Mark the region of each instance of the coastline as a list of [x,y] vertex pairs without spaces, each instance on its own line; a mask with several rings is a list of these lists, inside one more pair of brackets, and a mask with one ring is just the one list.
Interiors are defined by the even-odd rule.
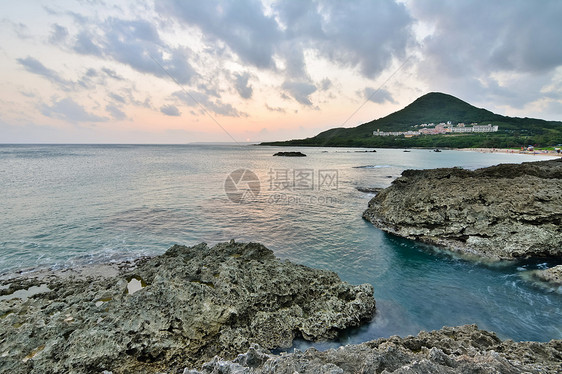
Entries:
[[544,343],[524,342],[516,342],[500,339],[495,333],[480,329],[474,324],[454,327],[445,326],[438,330],[422,331],[415,336],[382,338],[355,345],[348,345],[324,351],[310,349],[303,352],[299,350],[284,355],[275,355],[255,344],[245,353],[230,361],[217,356],[212,361],[205,363],[200,369],[184,370],[185,374],[213,374],[217,373],[268,374],[272,373],[287,374],[299,373],[304,374],[329,373],[335,374],[352,373],[464,373],[560,373],[561,340],[556,340]]
[[542,150],[528,151],[524,151],[515,149],[495,148],[452,148],[452,150],[469,152],[490,153],[518,154],[526,155],[545,156],[549,156],[562,157],[562,153],[558,153],[555,151],[546,151]]
[[[542,342],[505,340],[492,331],[473,325],[446,326],[433,330],[422,330],[416,335],[391,336],[326,350],[309,349],[290,353],[276,353],[276,347],[289,346],[296,331],[312,340],[331,340],[348,325],[354,326],[369,319],[375,307],[371,286],[365,285],[354,286],[341,281],[335,273],[308,268],[277,259],[270,250],[257,243],[236,243],[232,241],[209,248],[203,243],[194,247],[174,246],[164,255],[144,258],[131,262],[33,274],[10,280],[21,290],[40,283],[42,288],[24,298],[20,296],[0,299],[0,323],[5,327],[4,358],[0,371],[64,373],[77,368],[82,372],[116,372],[210,374],[220,372],[253,373],[310,373],[327,372],[340,373],[365,371],[378,372],[382,369],[407,370],[423,367],[423,372],[446,373],[464,373],[477,369],[483,372],[497,372],[509,368],[515,372],[534,372],[557,373],[560,367],[561,339]],[[254,311],[251,306],[252,297],[244,298],[244,289],[234,285],[250,285],[251,292],[258,292]],[[285,281],[269,283],[271,273],[283,277],[293,273]],[[245,282],[244,273],[261,276],[256,290],[255,279]],[[239,295],[228,301],[222,296]],[[236,298],[243,298],[242,303],[231,303]],[[239,292],[225,292],[225,287]],[[335,335],[328,330],[335,325]],[[67,353],[63,356],[57,355],[59,350]],[[139,287],[130,287],[137,280]],[[344,315],[349,318],[341,324]],[[306,293],[306,298],[296,297]]]
[[[549,299],[551,304],[562,305],[560,295],[555,295],[548,289],[536,289],[527,281],[521,281],[517,273],[508,271],[489,271],[480,266],[472,266],[463,261],[452,261],[446,256],[439,255],[437,259],[428,257],[415,244],[396,240],[364,223],[357,213],[357,206],[363,208],[367,196],[352,192],[353,184],[343,184],[348,180],[371,186],[390,183],[389,177],[398,175],[395,169],[387,169],[392,163],[393,158],[402,156],[402,148],[371,154],[354,153],[342,154],[335,153],[355,152],[353,148],[340,150],[332,148],[325,155],[319,150],[307,159],[295,161],[295,167],[300,167],[303,162],[317,169],[325,166],[328,160],[340,170],[347,170],[341,175],[342,187],[341,195],[350,195],[345,200],[341,197],[342,205],[350,208],[341,211],[338,204],[334,207],[320,206],[316,215],[315,206],[305,210],[301,206],[277,207],[272,204],[259,206],[274,210],[274,215],[254,215],[236,230],[235,234],[245,240],[250,227],[252,236],[261,237],[286,258],[308,266],[324,268],[336,271],[353,284],[369,283],[375,285],[381,302],[375,320],[367,326],[344,333],[341,340],[311,345],[322,350],[326,347],[337,347],[349,343],[358,344],[383,337],[416,335],[419,331],[439,330],[442,325],[459,326],[465,323],[475,323],[488,331],[495,331],[501,339],[512,339],[519,341],[545,342],[550,339],[560,339],[556,316],[541,299]],[[130,259],[126,272],[130,273],[137,263],[135,255],[161,254],[160,248],[169,242],[169,231],[175,236],[180,230],[197,233],[213,243],[216,237],[210,235],[203,225],[192,225],[189,213],[215,209],[216,221],[209,219],[203,211],[198,217],[206,226],[229,227],[225,218],[240,220],[248,212],[237,204],[232,210],[227,202],[219,210],[215,199],[208,199],[209,205],[203,204],[197,193],[200,184],[195,180],[191,189],[182,177],[186,170],[182,166],[179,171],[162,167],[162,157],[146,157],[157,160],[155,171],[166,170],[166,174],[174,186],[182,185],[181,195],[186,195],[184,200],[177,194],[166,194],[170,187],[167,183],[155,190],[162,198],[151,200],[142,199],[143,207],[135,200],[121,199],[123,204],[115,204],[115,197],[108,198],[106,193],[91,197],[99,206],[111,208],[103,210],[104,214],[100,216],[98,208],[89,213],[86,206],[78,212],[79,221],[70,215],[74,210],[74,195],[67,192],[80,191],[79,196],[87,196],[87,190],[79,189],[83,183],[81,178],[57,195],[69,199],[68,209],[64,209],[63,199],[57,200],[66,217],[66,225],[43,225],[36,227],[23,224],[23,239],[40,230],[50,233],[50,238],[37,238],[33,243],[10,241],[14,234],[7,230],[8,248],[20,248],[46,258],[45,264],[40,262],[42,280],[33,283],[21,284],[22,288],[10,294],[11,302],[24,291],[28,290],[26,305],[31,306],[40,299],[49,299],[55,306],[47,306],[62,319],[48,315],[44,318],[33,319],[39,324],[44,323],[63,327],[66,331],[77,328],[84,314],[74,309],[62,307],[53,297],[70,292],[77,287],[51,287],[50,273],[45,269],[47,261],[56,261],[48,254],[58,254],[55,250],[50,251],[40,246],[42,243],[49,244],[72,237],[72,247],[81,248],[81,252],[68,252],[77,257],[55,263],[51,272],[55,272],[63,278],[74,278],[86,288],[94,288],[105,278],[113,278],[119,273],[121,261],[104,266],[105,260]],[[405,160],[417,166],[435,168],[455,165],[459,163],[467,168],[479,163],[519,162],[519,158],[537,162],[540,158],[471,153],[434,153],[428,149],[403,154]],[[138,298],[155,289],[153,281],[144,291],[128,289],[136,284],[142,289],[142,279],[150,281],[149,277],[133,278],[125,284],[129,276],[125,276],[120,289],[129,295],[119,295],[110,300],[111,294],[92,295],[84,310],[92,309],[107,316],[97,324],[105,326],[107,319],[114,315],[113,300]],[[35,365],[52,349],[38,342],[29,346],[31,350],[22,358],[29,365]],[[196,286],[210,294],[220,288],[212,272],[208,278],[190,279],[190,287]],[[170,155],[170,161],[175,163],[184,154],[194,154],[183,149],[155,149],[148,152],[144,147],[141,153],[151,155]],[[241,160],[264,158],[271,161],[271,152],[267,150],[236,150],[236,154],[245,154]],[[230,158],[232,151],[224,152],[213,148],[201,154],[203,159],[222,160]],[[120,187],[132,187],[128,178],[112,179],[95,188],[105,192],[107,183]],[[224,181],[224,175],[219,175],[222,171],[211,170],[203,173],[206,187],[214,180]],[[135,345],[134,349],[141,350],[139,357],[144,360],[158,359],[157,349],[144,350]],[[182,325],[172,321],[156,334],[175,334]],[[73,149],[70,158],[80,165],[87,164],[79,149]],[[152,179],[145,179],[143,185],[159,186],[160,172],[155,172]],[[152,196],[154,190],[145,188],[133,189],[135,195]],[[130,150],[116,152],[104,150],[101,155],[118,153],[118,159],[129,160],[122,155],[130,154]],[[36,267],[21,270],[21,275],[40,275]],[[10,310],[0,316],[9,319],[23,317]],[[281,159],[275,160],[279,165],[292,167],[292,160]],[[60,152],[54,148],[54,164],[62,164]],[[49,214],[53,213],[53,218],[60,217],[59,211],[47,206]],[[354,168],[358,165],[379,165],[385,168]],[[27,332],[31,322],[21,324],[18,330]],[[274,218],[276,223],[283,220],[271,230],[270,217]],[[97,238],[103,239],[90,246],[85,242]],[[116,240],[138,235],[139,240]],[[276,232],[275,235],[267,235],[263,227]],[[27,223],[24,216],[13,215],[23,223]],[[170,288],[173,292],[179,283],[170,282]],[[295,345],[301,349],[310,347],[299,342]],[[92,255],[92,248],[105,252]],[[94,268],[84,269],[84,264],[93,264]],[[11,326],[18,325],[24,321],[15,320]],[[21,188],[22,192],[32,192],[36,190]],[[86,231],[79,225],[87,221]],[[52,173],[56,175],[62,171],[55,168]],[[292,247],[291,239],[295,240],[297,249]],[[105,173],[94,179],[104,180]],[[505,279],[512,280],[509,285],[503,284]],[[215,192],[200,197],[216,196]],[[21,164],[20,159],[29,160],[21,157],[14,160]],[[33,262],[19,261],[28,266]],[[368,238],[356,242],[353,238]],[[532,305],[536,312],[524,306]],[[230,232],[225,228],[219,235]],[[343,211],[344,215],[330,214]],[[34,161],[22,165],[35,165]],[[196,204],[190,204],[189,200],[196,200]],[[401,167],[411,166],[400,162]],[[327,224],[318,225],[321,219]],[[15,190],[10,195],[19,196]],[[432,288],[428,293],[422,288]],[[140,155],[135,151],[135,160]],[[143,243],[140,250],[137,242]],[[455,274],[470,274],[460,277]],[[103,265],[97,265],[99,261],[104,261]],[[500,322],[496,316],[502,314]],[[466,290],[471,293],[465,298]],[[357,148],[356,152],[365,152]],[[40,191],[46,191],[42,185]],[[306,227],[299,231],[300,226]],[[117,164],[132,164],[121,162]]]

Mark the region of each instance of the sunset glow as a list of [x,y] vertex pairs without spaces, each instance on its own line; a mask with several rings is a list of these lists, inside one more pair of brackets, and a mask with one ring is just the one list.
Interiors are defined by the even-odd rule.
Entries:
[[165,143],[266,141],[308,137],[333,127],[357,125],[396,111],[427,92],[442,91],[501,114],[562,120],[562,56],[560,49],[562,2],[552,1],[537,2],[437,1],[263,1],[158,1],[110,2],[70,1],[1,2],[0,45],[0,143],[23,142],[70,143]]

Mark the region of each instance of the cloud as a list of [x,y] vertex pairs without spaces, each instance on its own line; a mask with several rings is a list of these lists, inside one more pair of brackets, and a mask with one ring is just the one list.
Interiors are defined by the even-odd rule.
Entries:
[[[112,18],[106,22],[107,31],[104,36],[103,45],[103,52],[106,56],[128,65],[138,71],[152,74],[156,76],[168,78],[168,74],[176,81],[181,84],[189,83],[195,72],[189,63],[189,48],[182,48],[170,49],[162,47],[163,43],[154,25],[144,20],[129,21]],[[164,58],[164,51],[169,56]]]
[[3,17],[3,18],[0,22],[4,24],[6,24],[11,27],[16,36],[20,39],[24,40],[31,39],[30,31],[28,26],[21,22],[14,22],[8,19]]
[[440,90],[461,96],[470,101],[489,105],[495,102],[521,107],[544,96],[541,88],[552,80],[556,68],[562,66],[562,49],[558,47],[562,33],[562,25],[558,15],[562,13],[562,1],[544,1],[539,4],[531,1],[489,2],[484,0],[470,1],[417,0],[409,4],[413,16],[430,31],[421,43],[421,59],[417,66],[417,75],[432,86],[432,90]]
[[126,99],[121,95],[119,95],[115,93],[110,93],[107,95],[115,101],[119,103],[124,104],[126,103]]
[[[440,0],[419,0],[412,3],[412,11],[421,21],[431,24],[435,31],[423,41],[424,46],[423,51],[429,54],[433,62],[439,64],[446,74],[453,74],[465,72],[510,70],[527,71],[544,71],[562,65],[562,49],[553,47],[559,44],[562,27],[559,16],[562,12],[562,3],[558,1],[545,1],[538,4],[530,1],[490,2],[484,0],[451,2]],[[460,27],[456,20],[471,20]]]
[[203,1],[164,0],[156,2],[156,9],[163,17],[173,17],[184,23],[199,27],[209,42],[222,41],[244,62],[260,68],[274,68],[273,56],[275,45],[279,42],[282,36],[274,17],[266,15],[260,2],[251,0],[242,0],[234,2],[213,0]]
[[[98,89],[108,89],[113,86],[111,80],[131,85],[135,84],[131,82],[128,82],[114,71],[108,68],[102,67],[101,69],[89,68],[86,71],[82,76],[77,82],[73,83],[73,88],[77,88],[81,87],[87,89],[94,89],[98,86],[102,86]],[[112,93],[107,94],[111,95]]]
[[77,82],[78,86],[79,86],[86,89],[93,89],[95,86],[95,80],[99,81],[103,81],[103,79],[100,79],[99,76],[98,72],[94,69],[93,68],[89,68],[79,81]]
[[46,78],[50,81],[64,87],[69,87],[73,83],[64,79],[55,71],[46,67],[38,60],[30,56],[29,56],[25,58],[19,58],[15,60],[27,70],[27,71],[37,75],[42,76]]
[[180,116],[181,114],[177,107],[173,105],[165,105],[161,107],[160,110],[163,114],[170,116]]
[[[337,65],[357,69],[363,75],[371,78],[382,72],[393,60],[404,56],[408,40],[412,39],[411,26],[413,22],[403,5],[390,0],[380,0],[375,3],[369,0],[359,0],[343,4],[337,1],[318,2],[314,1],[300,2],[281,0],[269,5],[256,0],[225,1],[221,0],[197,1],[162,0],[154,3],[156,20],[145,18],[139,13],[131,18],[109,17],[102,19],[67,12],[79,26],[78,32],[69,37],[67,29],[57,24],[53,25],[52,40],[66,41],[74,52],[124,64],[139,72],[174,81],[182,86],[188,85],[217,99],[205,99],[205,107],[217,113],[233,116],[244,115],[231,104],[222,102],[221,97],[224,81],[220,74],[226,60],[274,73],[284,81],[281,87],[291,97],[301,104],[312,108],[311,94],[318,90],[327,91],[333,86],[328,77],[314,85],[308,71],[307,60],[309,55],[328,60]],[[163,30],[180,30],[192,33],[194,28],[200,29],[200,45],[194,44],[195,52],[188,46],[190,41],[175,43],[169,46],[161,34]],[[254,91],[249,72],[233,73],[234,87],[242,99],[252,99]],[[91,82],[84,79],[77,83],[87,88]],[[117,80],[121,77],[107,74]],[[201,74],[195,69],[198,63]]]
[[87,69],[85,76],[90,77],[97,77],[99,75],[97,71],[93,68],[88,68],[90,69]]
[[[314,39],[322,39],[326,36],[323,29],[323,25],[326,21],[322,16],[320,12],[318,3],[314,1],[297,1],[283,0],[275,3],[274,8],[283,27],[289,39],[294,39],[305,35]],[[324,6],[330,6],[325,3]]]
[[253,91],[253,87],[248,84],[250,76],[250,74],[246,72],[241,74],[237,73],[234,74],[235,80],[235,87],[240,96],[245,99],[249,99],[252,97]]
[[389,66],[393,59],[403,59],[409,46],[414,43],[412,28],[414,21],[405,6],[392,0],[373,1],[363,0],[342,3],[338,1],[310,2],[283,0],[275,3],[274,7],[285,30],[286,39],[290,41],[293,52],[299,48],[314,50],[319,56],[327,59],[343,67],[357,67],[363,76],[373,78]]
[[297,81],[287,81],[283,83],[282,88],[288,92],[290,96],[294,98],[298,102],[303,105],[310,106],[314,105],[310,100],[309,96],[318,89],[312,84],[307,82]]
[[76,36],[73,48],[78,53],[111,59],[122,63],[142,73],[148,73],[158,77],[169,79],[170,77],[179,84],[185,84],[190,83],[192,78],[197,75],[194,69],[189,62],[192,52],[186,47],[179,47],[173,48],[167,47],[160,37],[159,33],[154,24],[142,19],[132,20],[127,20],[116,18],[109,18],[100,25],[95,25],[96,33],[87,29],[88,25]]
[[[544,109],[553,117],[559,116],[558,106],[562,99],[562,49],[558,48],[562,27],[558,15],[562,13],[562,1],[546,0],[539,3],[523,0],[492,2],[481,0],[357,0],[351,1],[327,0],[236,0],[164,0],[136,3],[121,10],[96,0],[82,2],[68,10],[52,11],[44,7],[47,27],[43,33],[27,19],[25,24],[10,20],[8,13],[3,22],[10,37],[28,49],[38,47],[34,53],[17,53],[9,43],[2,47],[1,53],[18,57],[17,68],[52,82],[59,96],[40,108],[55,118],[104,120],[126,118],[129,106],[144,106],[160,116],[180,113],[202,117],[206,114],[235,117],[248,116],[242,110],[265,109],[273,116],[340,102],[344,106],[359,98],[378,103],[404,104],[415,95],[430,91],[448,92],[470,102],[505,114],[532,115]],[[26,98],[16,92],[17,98],[32,102],[53,93],[32,91],[29,87],[19,87],[26,92],[35,92],[35,98]],[[393,80],[374,96],[374,87],[390,76]],[[140,92],[135,87],[145,89],[145,77],[163,79],[149,79],[156,89]],[[106,95],[101,105],[81,100],[101,96]],[[277,100],[255,95],[277,90]],[[410,61],[395,77],[392,70],[406,60]],[[186,91],[173,87],[175,81]],[[49,57],[42,57],[41,51],[47,51]]]
[[380,89],[376,90],[376,89],[369,87],[365,87],[362,93],[362,97],[366,100],[376,103],[382,104],[386,102],[393,103],[391,104],[396,104],[396,102],[389,91],[385,89]]
[[40,76],[45,78],[51,82],[57,85],[65,91],[78,91],[80,88],[88,90],[94,89],[97,86],[107,86],[107,78],[113,79],[119,81],[123,81],[125,80],[114,71],[107,68],[102,68],[99,70],[92,68],[87,68],[80,79],[77,81],[72,81],[62,78],[60,74],[44,65],[38,60],[30,56],[16,59],[19,64],[24,67],[26,71]]
[[198,89],[200,93],[204,93],[205,95],[212,96],[218,98],[222,97],[219,91],[218,84],[217,80],[216,79],[209,83],[208,84],[204,83],[200,83],[197,85],[197,89]]
[[107,106],[106,104],[106,111],[111,115],[113,119],[119,120],[123,120],[127,118],[127,115],[116,106],[112,104],[108,104]]
[[49,38],[49,42],[53,44],[59,44],[65,41],[68,35],[68,30],[64,27],[58,24],[53,24],[51,34]]
[[74,42],[73,49],[74,51],[81,54],[88,54],[92,55],[101,56],[102,52],[101,48],[93,42],[94,38],[92,34],[86,31],[81,31],[76,37],[75,44]]
[[55,102],[51,105],[43,104],[40,109],[42,114],[49,117],[61,119],[71,123],[90,122],[102,122],[107,120],[107,117],[102,117],[89,113],[80,105],[70,98],[65,98]]
[[220,100],[216,100],[218,101],[208,103],[206,109],[210,110],[215,113],[223,116],[234,117],[248,117],[248,114],[240,111],[235,108],[229,103],[224,103]]
[[320,90],[322,91],[326,91],[332,87],[333,85],[333,84],[329,78],[324,78],[320,83]]
[[303,43],[297,40],[289,40],[282,43],[278,46],[277,55],[284,63],[284,72],[285,76],[294,79],[310,79],[305,61],[304,52],[305,47]]
[[266,109],[269,111],[273,112],[286,113],[286,109],[285,109],[281,107],[272,107],[267,104],[265,104]]
[[21,94],[27,97],[32,98],[36,97],[36,94],[32,92],[26,91],[20,91]]
[[119,94],[112,92],[107,95],[117,103],[126,104],[131,104],[137,106],[142,107],[153,110],[159,110],[153,107],[151,103],[151,97],[147,96],[142,100],[135,97],[136,90],[131,87],[127,87],[119,90]]
[[180,100],[184,105],[202,108],[206,111],[224,116],[233,117],[248,117],[248,113],[240,112],[229,103],[224,103],[219,99],[212,100],[205,94],[195,91],[176,91],[172,96]]
[[114,79],[120,81],[124,80],[124,78],[118,75],[114,70],[107,68],[103,67],[105,68],[101,68],[101,71],[105,73],[109,77]]
[[370,1],[362,0],[350,2],[328,1],[324,2],[281,0],[274,3],[267,11],[259,1],[247,0],[234,2],[214,0],[202,2],[198,1],[164,0],[156,3],[156,9],[161,17],[171,17],[186,25],[198,27],[204,35],[206,44],[215,48],[225,45],[245,63],[261,69],[278,71],[279,67],[275,62],[276,57],[283,61],[286,77],[293,79],[307,79],[308,75],[303,51],[310,50],[342,66],[358,67],[362,75],[374,77],[387,67],[394,58],[404,58],[408,46],[414,42],[412,31],[413,20],[404,5],[391,0]]

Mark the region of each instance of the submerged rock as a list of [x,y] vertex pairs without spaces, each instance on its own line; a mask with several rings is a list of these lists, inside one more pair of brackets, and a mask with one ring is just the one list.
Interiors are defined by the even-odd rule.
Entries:
[[192,247],[174,245],[163,255],[138,261],[136,268],[127,267],[114,276],[78,278],[50,276],[39,279],[26,278],[4,281],[3,293],[12,293],[16,289],[45,283],[49,291],[31,296],[25,300],[13,298],[0,301],[0,372],[21,373],[84,373],[110,371],[114,373],[141,373],[174,372],[209,360],[217,354],[230,360],[254,343],[266,348],[289,347],[295,337],[314,340],[335,338],[340,330],[359,325],[372,317],[375,307],[372,285],[353,286],[340,280],[334,272],[313,269],[277,259],[269,249],[257,243],[239,244],[232,241],[209,248],[205,243]]
[[383,188],[371,187],[367,187],[357,186],[356,189],[357,190],[361,192],[368,193],[374,193],[374,194],[378,193],[383,190]]
[[272,355],[258,346],[252,346],[248,352],[231,361],[223,361],[218,356],[198,370],[186,369],[183,374],[206,374],[225,373],[248,374],[311,374],[324,373],[328,374],[359,373],[463,373],[560,373],[562,369],[562,340],[554,340],[547,343],[502,341],[493,333],[479,330],[474,324],[457,327],[445,327],[440,330],[420,333],[416,336],[401,338],[396,336],[386,339],[380,339],[356,345],[351,345],[321,352],[312,348],[306,351],[280,355]]
[[440,246],[466,254],[494,260],[536,257],[556,257],[562,255],[562,159],[534,162],[519,164],[504,164],[472,171],[454,168],[423,170],[407,170],[387,188],[375,196],[362,216],[386,232]]
[[558,286],[562,286],[562,265],[558,265],[551,268],[546,269],[542,270],[536,270],[532,271],[533,276],[542,281],[554,285]]

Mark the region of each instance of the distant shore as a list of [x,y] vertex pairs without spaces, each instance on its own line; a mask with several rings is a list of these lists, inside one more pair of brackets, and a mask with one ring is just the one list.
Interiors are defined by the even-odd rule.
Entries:
[[464,151],[468,151],[484,153],[495,153],[518,154],[532,155],[543,156],[555,156],[562,157],[562,153],[558,153],[553,150],[538,150],[530,151],[514,149],[494,148],[455,148],[454,150]]

